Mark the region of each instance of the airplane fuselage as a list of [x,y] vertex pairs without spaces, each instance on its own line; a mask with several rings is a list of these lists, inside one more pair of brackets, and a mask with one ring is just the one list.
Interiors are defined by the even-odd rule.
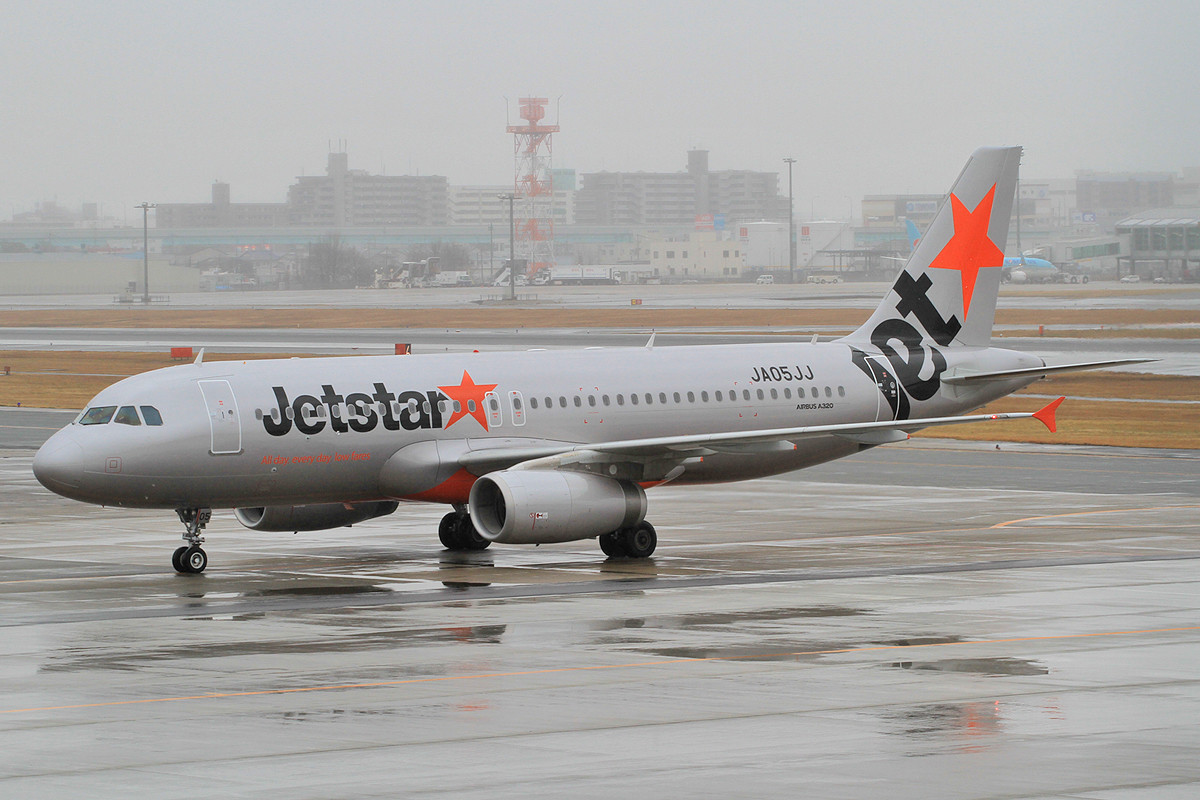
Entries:
[[[206,363],[165,368],[123,380],[98,394],[90,407],[152,407],[161,413],[162,425],[76,422],[57,435],[41,456],[43,471],[64,495],[91,502],[134,507],[229,507],[402,499],[464,504],[474,477],[457,464],[464,451],[549,443],[596,443],[704,431],[733,432],[898,418],[885,389],[846,343],[766,344],[402,356],[373,356]],[[673,481],[696,483],[739,480],[790,471],[856,452],[862,443],[830,435],[783,447],[729,448],[692,461]],[[969,390],[940,384],[934,358],[917,364],[873,354],[874,371],[889,370],[904,383],[935,381],[937,391],[907,413],[913,418],[952,414],[979,407],[1029,381],[1007,381]],[[1037,366],[1041,359],[1000,349],[959,348],[944,352],[945,370],[969,361],[975,370]],[[56,450],[73,466],[74,474],[55,474],[52,467]],[[638,481],[649,486],[665,478],[649,464]]]

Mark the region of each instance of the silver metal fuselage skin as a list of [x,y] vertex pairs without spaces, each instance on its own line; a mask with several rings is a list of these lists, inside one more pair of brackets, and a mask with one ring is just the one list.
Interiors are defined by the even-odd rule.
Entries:
[[[456,458],[473,449],[610,442],[701,432],[732,432],[893,419],[893,412],[876,382],[854,361],[850,343],[831,342],[394,356],[371,356],[204,363],[170,367],[124,379],[99,393],[88,406],[154,406],[162,413],[162,426],[73,423],[52,436],[34,459],[38,479],[57,493],[88,503],[147,508],[225,508],[403,499],[463,504],[475,476],[458,466]],[[866,444],[834,435],[800,440],[787,446],[728,449],[692,459],[668,478],[683,484],[732,481],[788,472],[860,451]],[[952,415],[972,410],[1029,384],[1031,377],[968,386],[940,383],[932,397],[911,404],[911,419]],[[997,348],[945,348],[946,369],[1001,370],[1041,366],[1037,357]],[[403,395],[441,401],[444,407],[404,407]],[[304,395],[314,401],[292,413],[305,418],[306,433],[288,412]],[[647,473],[647,487],[668,476]],[[472,414],[464,392],[478,398]],[[453,410],[454,394],[461,398],[462,414]],[[481,387],[494,385],[485,401]],[[877,350],[865,351],[886,364]],[[323,416],[308,418],[319,407]]]

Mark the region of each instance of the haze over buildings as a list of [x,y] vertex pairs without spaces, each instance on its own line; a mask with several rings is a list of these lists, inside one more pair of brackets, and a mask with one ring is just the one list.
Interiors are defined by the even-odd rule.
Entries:
[[215,5],[176,2],[9,4],[0,36],[5,124],[0,129],[0,215],[7,218],[50,200],[67,209],[95,202],[99,215],[132,222],[136,203],[200,201],[195,188],[228,181],[238,202],[281,203],[280,189],[301,176],[322,176],[328,139],[344,137],[358,168],[374,175],[444,176],[451,187],[508,184],[513,153],[503,125],[516,119],[515,98],[528,91],[543,92],[562,128],[555,163],[583,174],[675,171],[687,150],[707,149],[721,168],[782,174],[784,157],[796,157],[796,206],[830,218],[865,194],[941,192],[968,153],[981,144],[1020,143],[1026,147],[1025,175],[1069,177],[1077,170],[1175,172],[1198,162],[1192,132],[1200,128],[1200,98],[1192,86],[1198,44],[1192,3],[1038,2],[839,4],[763,2],[731,6],[692,2],[574,4],[541,15],[518,3],[362,3],[327,6],[274,2]]

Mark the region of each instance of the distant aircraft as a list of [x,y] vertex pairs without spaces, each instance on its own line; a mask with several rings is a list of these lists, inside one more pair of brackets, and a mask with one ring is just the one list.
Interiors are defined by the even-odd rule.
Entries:
[[910,253],[916,250],[917,245],[920,241],[921,235],[915,223],[911,219],[905,218],[908,239],[910,247]]
[[709,484],[781,474],[908,438],[910,432],[936,426],[1035,417],[1052,430],[1059,399],[1034,412],[960,416],[1054,372],[1133,363],[1134,359],[1049,366],[1037,356],[989,346],[1021,149],[1008,147],[977,149],[885,298],[862,327],[837,341],[666,347],[631,348],[215,362],[168,367],[122,380],[99,393],[75,421],[48,439],[32,463],[41,484],[66,497],[104,505],[175,510],[186,530],[171,562],[178,572],[198,573],[208,565],[202,534],[214,508],[233,508],[240,523],[259,532],[331,529],[394,513],[402,501],[450,504],[438,536],[449,550],[481,550],[493,543],[536,544],[595,539],[608,557],[648,557],[656,550],[657,532],[647,520],[647,490],[665,484]]
[[1023,255],[1015,257],[1006,257],[1003,263],[1002,278],[1004,282],[1021,283],[1032,283],[1056,281],[1060,273],[1059,269],[1048,260]]

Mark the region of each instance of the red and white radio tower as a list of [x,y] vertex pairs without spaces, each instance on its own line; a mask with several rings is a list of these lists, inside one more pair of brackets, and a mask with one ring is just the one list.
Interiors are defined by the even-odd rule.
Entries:
[[516,221],[516,249],[518,256],[525,258],[530,275],[541,269],[550,267],[554,260],[552,145],[552,134],[559,131],[559,126],[541,124],[546,112],[547,98],[525,97],[519,99],[520,116],[526,124],[508,126],[506,130],[514,135],[514,155],[515,159],[514,190],[517,206],[514,212]]

